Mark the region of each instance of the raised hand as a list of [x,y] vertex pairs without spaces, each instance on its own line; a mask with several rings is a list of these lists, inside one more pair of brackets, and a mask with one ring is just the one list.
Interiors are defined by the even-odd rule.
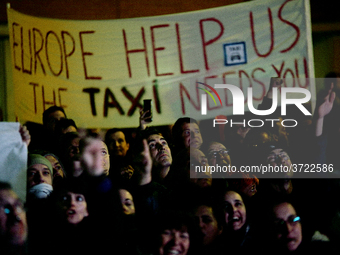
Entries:
[[139,125],[141,130],[145,130],[148,122],[149,124],[150,122],[146,120],[148,120],[152,118],[151,116],[145,117],[149,111],[145,111],[144,113],[143,109],[140,110]]
[[31,141],[31,137],[29,131],[28,131],[26,126],[24,126],[20,125],[19,130],[20,136],[21,134],[22,140],[25,144],[26,142],[26,144],[28,147]]
[[144,139],[142,140],[143,144],[143,151],[142,151],[137,155],[135,155],[134,161],[139,177],[139,185],[144,185],[150,183],[152,179],[152,161],[147,141]]
[[315,134],[317,137],[322,135],[323,131],[323,127],[324,117],[328,114],[329,114],[333,107],[334,101],[336,96],[335,92],[332,92],[332,90],[334,86],[333,82],[326,96],[325,95],[324,100],[318,107],[316,113],[317,115],[315,129]]
[[335,92],[332,92],[332,90],[334,86],[333,82],[327,94],[324,99],[323,103],[318,107],[317,112],[319,118],[323,118],[324,117],[328,114],[329,114],[333,107],[334,101],[336,96]]

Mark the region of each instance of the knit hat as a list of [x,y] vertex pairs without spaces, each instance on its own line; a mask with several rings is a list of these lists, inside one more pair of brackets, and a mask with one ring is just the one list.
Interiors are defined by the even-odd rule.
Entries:
[[29,154],[28,156],[27,169],[36,164],[42,164],[47,166],[50,171],[52,176],[53,176],[53,169],[52,165],[49,160],[44,157],[44,156],[37,154]]

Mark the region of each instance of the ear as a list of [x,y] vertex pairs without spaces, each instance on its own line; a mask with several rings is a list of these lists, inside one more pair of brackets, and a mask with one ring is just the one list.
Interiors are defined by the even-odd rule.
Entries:
[[84,217],[90,216],[89,215],[87,207],[86,210],[84,213]]
[[126,143],[128,150],[130,145],[129,143],[128,143]]

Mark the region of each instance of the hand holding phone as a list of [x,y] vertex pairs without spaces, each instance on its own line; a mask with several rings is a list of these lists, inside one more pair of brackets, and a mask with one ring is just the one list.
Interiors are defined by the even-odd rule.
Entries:
[[143,108],[143,113],[142,117],[145,122],[152,122],[152,99],[144,99],[143,102],[144,103]]

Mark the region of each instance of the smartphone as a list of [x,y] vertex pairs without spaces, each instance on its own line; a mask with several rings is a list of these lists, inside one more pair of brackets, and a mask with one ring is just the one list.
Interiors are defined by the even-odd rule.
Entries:
[[144,112],[148,111],[150,112],[146,113],[145,117],[151,117],[151,118],[146,119],[145,121],[148,122],[152,122],[152,104],[152,99],[144,99],[143,102],[143,110]]

